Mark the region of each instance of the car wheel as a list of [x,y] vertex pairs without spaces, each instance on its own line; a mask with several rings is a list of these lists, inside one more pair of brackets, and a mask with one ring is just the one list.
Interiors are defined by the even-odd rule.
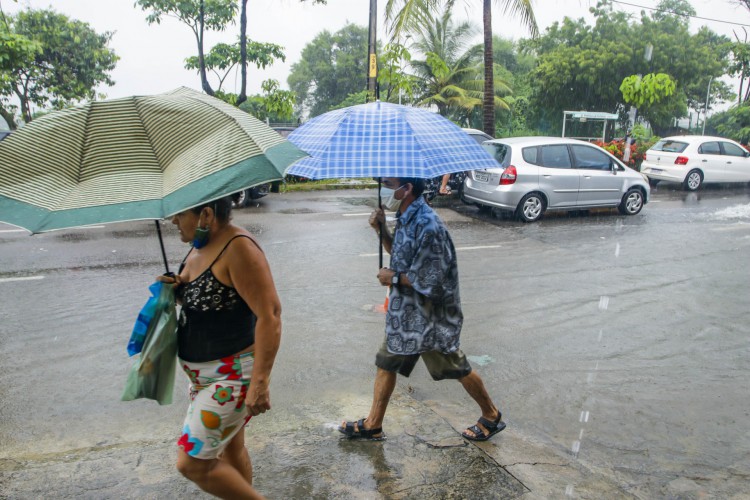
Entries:
[[699,189],[701,185],[703,180],[703,176],[700,170],[695,169],[689,172],[686,177],[684,181],[683,185],[685,189],[691,191],[695,191]]
[[522,198],[517,208],[516,213],[517,217],[524,222],[534,222],[541,218],[545,210],[545,202],[542,196],[537,193],[529,193]]
[[621,214],[628,215],[635,215],[639,213],[643,207],[643,194],[638,188],[632,188],[627,191],[623,197],[618,209]]
[[234,194],[232,198],[233,202],[233,208],[241,208],[245,206],[249,200],[248,190],[243,190]]

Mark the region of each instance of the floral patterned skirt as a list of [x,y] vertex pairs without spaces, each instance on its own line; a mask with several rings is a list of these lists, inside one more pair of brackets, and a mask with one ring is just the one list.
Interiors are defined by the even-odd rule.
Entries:
[[242,430],[251,417],[245,406],[245,398],[249,385],[254,360],[251,353],[225,357],[215,361],[195,363],[179,360],[180,364],[190,380],[190,396],[191,402],[185,419],[181,436],[177,444],[183,451],[194,458],[205,459],[216,459],[233,437]]

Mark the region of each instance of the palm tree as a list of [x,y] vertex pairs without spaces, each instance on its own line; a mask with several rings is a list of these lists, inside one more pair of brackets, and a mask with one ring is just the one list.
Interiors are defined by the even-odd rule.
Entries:
[[[403,31],[408,32],[425,23],[441,5],[445,4],[446,9],[451,9],[455,4],[457,0],[386,0],[386,19],[391,22],[391,34],[392,38],[398,38]],[[483,130],[494,137],[495,134],[495,91],[493,63],[491,0],[483,0],[484,56]],[[537,36],[538,29],[530,0],[501,0],[505,7],[504,12],[520,17],[522,23],[527,26],[533,36]],[[467,3],[479,0],[463,0]]]
[[[410,64],[416,75],[419,83],[416,100],[418,106],[436,106],[439,113],[462,125],[466,125],[473,111],[481,107],[483,102],[482,49],[481,45],[469,46],[479,29],[471,22],[464,22],[454,26],[450,10],[446,9],[440,18],[433,19],[431,23],[422,27],[413,39],[412,46],[419,52],[425,55],[425,60],[412,60]],[[505,81],[498,80],[493,96],[495,106],[508,109],[507,103],[498,95],[511,93]]]
[[422,27],[413,39],[412,47],[425,56],[424,60],[412,60],[410,64],[417,77],[418,87],[416,98],[416,106],[437,106],[439,115],[447,116],[464,114],[481,105],[481,91],[476,93],[476,83],[481,55],[481,46],[467,48],[471,40],[478,32],[477,27],[468,21],[455,26],[452,20],[450,11],[446,10],[441,17]]

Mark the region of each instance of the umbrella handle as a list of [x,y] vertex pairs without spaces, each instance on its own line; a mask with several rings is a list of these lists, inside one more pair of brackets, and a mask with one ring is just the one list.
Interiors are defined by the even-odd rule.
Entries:
[[169,270],[168,260],[167,259],[164,245],[162,235],[160,223],[158,219],[155,219],[155,223],[158,236],[166,272],[167,275],[171,274]]
[[[379,233],[379,265],[378,270],[383,268],[383,232],[385,228],[381,226]],[[381,179],[382,178],[378,177],[378,198],[377,209],[381,209],[381,189],[380,191],[381,183]]]

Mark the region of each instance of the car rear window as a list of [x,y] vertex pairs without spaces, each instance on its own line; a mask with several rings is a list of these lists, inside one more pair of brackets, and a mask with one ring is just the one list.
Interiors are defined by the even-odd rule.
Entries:
[[666,140],[664,139],[657,142],[650,150],[657,151],[670,152],[679,153],[683,152],[687,147],[689,143],[672,140]]
[[481,146],[489,152],[492,156],[502,167],[506,167],[510,165],[511,159],[511,148],[509,145],[498,143],[486,143]]

